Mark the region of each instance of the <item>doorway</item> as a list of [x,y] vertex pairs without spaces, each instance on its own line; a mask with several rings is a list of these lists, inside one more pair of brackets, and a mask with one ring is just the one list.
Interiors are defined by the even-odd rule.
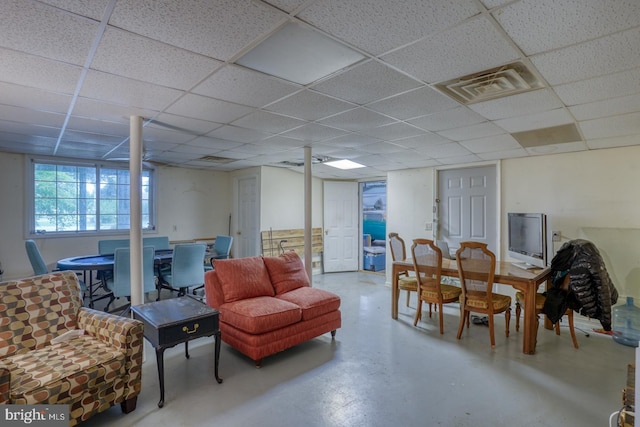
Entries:
[[360,188],[361,198],[363,246],[362,252],[362,269],[367,271],[380,272],[384,272],[386,263],[386,227],[387,185],[386,181],[361,182]]

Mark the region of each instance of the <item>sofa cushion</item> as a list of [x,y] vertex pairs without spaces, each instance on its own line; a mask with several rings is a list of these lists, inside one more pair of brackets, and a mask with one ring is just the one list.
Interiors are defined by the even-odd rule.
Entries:
[[310,286],[310,282],[301,259],[293,250],[276,257],[265,257],[264,262],[276,294],[282,294],[291,290],[299,288],[303,286]]
[[0,365],[10,370],[12,379],[10,392],[12,401],[24,404],[34,404],[43,402],[54,403],[63,403],[79,397],[88,390],[98,387],[102,384],[112,383],[115,377],[124,375],[125,354],[88,334],[26,353],[12,355],[1,360]]
[[309,320],[327,313],[338,309],[341,303],[339,295],[320,289],[308,287],[302,287],[277,296],[278,299],[290,302],[298,306],[302,309],[302,320]]
[[274,296],[274,290],[262,257],[252,257],[222,260],[214,260],[214,268],[223,293],[225,302],[231,302],[248,298],[263,296]]
[[261,297],[244,299],[224,304],[220,306],[220,321],[232,324],[237,328],[251,334],[260,334],[278,329],[297,322],[301,321],[301,308],[292,303],[272,297]]

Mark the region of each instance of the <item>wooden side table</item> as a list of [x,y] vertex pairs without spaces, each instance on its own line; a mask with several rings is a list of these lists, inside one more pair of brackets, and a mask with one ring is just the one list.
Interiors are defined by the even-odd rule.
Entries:
[[205,336],[215,336],[215,377],[218,384],[223,382],[218,373],[221,338],[219,326],[219,312],[212,308],[188,296],[152,302],[131,307],[134,317],[144,323],[144,336],[155,347],[160,388],[160,400],[157,407],[164,407],[164,350],[181,343],[185,343],[185,357],[189,359],[188,341]]

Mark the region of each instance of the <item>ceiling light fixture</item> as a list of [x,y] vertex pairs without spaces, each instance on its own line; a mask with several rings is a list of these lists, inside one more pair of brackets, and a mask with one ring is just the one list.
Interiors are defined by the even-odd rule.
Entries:
[[366,167],[366,166],[350,160],[344,159],[340,160],[339,160],[324,162],[323,164],[344,170],[354,169]]
[[310,28],[294,22],[289,22],[239,59],[236,64],[296,83],[306,85],[364,59],[362,54]]

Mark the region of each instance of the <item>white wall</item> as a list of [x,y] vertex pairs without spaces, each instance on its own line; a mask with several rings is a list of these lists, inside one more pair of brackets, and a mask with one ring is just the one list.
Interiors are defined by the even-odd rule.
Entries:
[[[273,230],[304,228],[305,221],[304,214],[304,175],[287,169],[272,167],[263,167],[261,178],[261,215],[260,219],[261,231],[269,230],[270,226]],[[323,204],[322,179],[312,178],[312,227],[322,227],[323,221]]]
[[[631,236],[637,236],[640,228],[640,200],[638,186],[640,179],[640,146],[502,160],[500,168],[501,184],[501,227],[502,253],[498,254],[500,259],[508,260],[506,242],[507,212],[526,211],[547,213],[549,230],[562,231],[563,241],[553,245],[550,257],[558,250],[563,242],[574,239],[589,237],[599,248],[621,295],[635,296],[640,300],[640,282],[634,279],[640,276],[640,255],[637,242]],[[432,219],[433,168],[388,172],[388,232],[396,231],[408,242],[417,237],[431,237],[432,233],[424,230],[424,222]],[[627,253],[632,253],[625,266],[611,260],[621,258],[607,251],[614,247],[619,251],[622,246]],[[602,232],[602,228],[617,229],[611,233]],[[586,235],[584,229],[599,229]],[[390,281],[390,266],[388,261],[387,281]]]
[[[172,240],[185,240],[202,237],[213,237],[218,234],[228,234],[228,216],[230,212],[230,189],[228,173],[192,169],[161,167],[157,169],[158,188],[157,235],[167,235]],[[28,276],[34,274],[25,251],[24,241],[27,237],[25,222],[26,217],[25,202],[25,163],[27,156],[17,154],[0,152],[0,206],[0,258],[4,271],[3,280]],[[94,236],[85,237],[37,237],[36,241],[44,258],[50,269],[54,267],[57,260],[63,258],[97,253],[97,241],[102,237]],[[127,233],[113,238],[129,236]],[[175,224],[177,231],[172,231]]]
[[[434,171],[431,167],[389,172],[387,178],[387,234],[394,232],[398,233],[400,237],[404,239],[408,257],[413,238],[433,238],[433,231],[427,231],[425,225],[433,222],[433,199]],[[386,260],[387,281],[390,277],[392,258],[389,251]]]

